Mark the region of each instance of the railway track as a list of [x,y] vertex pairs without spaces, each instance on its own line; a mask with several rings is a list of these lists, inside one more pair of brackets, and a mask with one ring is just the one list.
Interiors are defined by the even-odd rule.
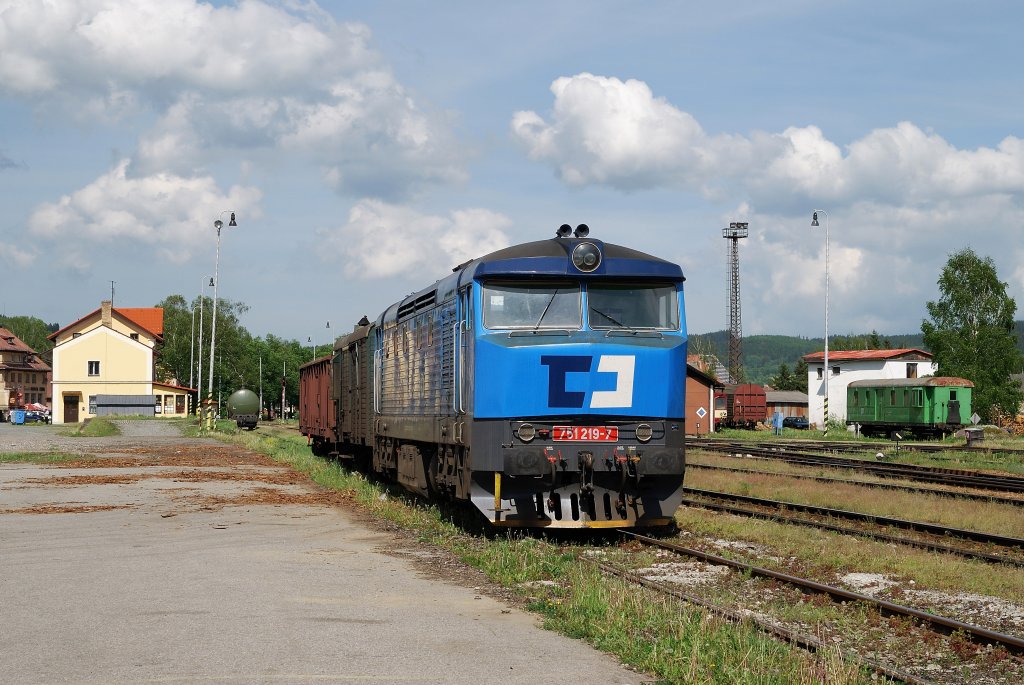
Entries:
[[[810,527],[938,552],[953,554],[963,557],[993,563],[1005,564],[1024,568],[1024,558],[1017,558],[980,550],[953,546],[945,543],[904,537],[863,529],[840,526],[829,522],[803,518],[783,513],[786,510],[796,510],[818,516],[854,521],[860,523],[915,531],[945,538],[954,537],[990,546],[996,546],[1011,549],[1024,549],[1024,539],[1001,536],[925,523],[878,516],[848,511],[713,491],[685,488],[686,492],[698,497],[685,497],[681,504],[739,515]],[[767,511],[737,506],[726,502],[741,502],[771,510]]]
[[[672,587],[668,584],[645,578],[620,567],[602,562],[595,562],[597,567],[606,573],[665,595],[669,595],[700,607],[735,624],[752,624],[765,633],[790,643],[810,652],[817,652],[833,646],[815,637],[783,627],[775,623],[747,613],[735,611]],[[907,672],[851,650],[844,650],[843,655],[849,662],[860,664],[869,670],[893,682],[905,683],[909,685],[933,685],[933,681],[924,680]]]
[[[995,453],[1020,456],[1024,454],[1024,449],[986,446],[982,444],[973,446],[953,445],[946,443],[894,442],[837,441],[819,440],[771,440],[771,445],[793,450],[813,450],[837,453],[875,452],[889,450],[896,446],[901,450],[930,453],[941,452]],[[701,443],[747,445],[752,444],[748,441],[708,438],[689,439],[690,444]]]
[[1002,476],[961,469],[949,469],[914,465],[879,462],[859,459],[800,453],[747,445],[717,444],[704,444],[700,447],[707,451],[743,458],[752,458],[776,460],[799,465],[824,466],[854,469],[878,475],[914,481],[994,491],[1024,493],[1024,478],[1015,476]]
[[1014,506],[1024,506],[1024,498],[1014,498],[980,494],[968,492],[931,488],[924,488],[878,481],[855,480],[770,471],[721,466],[689,462],[686,469],[696,469],[711,470],[774,476],[795,479],[812,480],[816,482],[832,484],[845,484],[877,488],[919,494],[927,494],[945,497],[965,499]]
[[797,588],[802,592],[824,595],[836,602],[858,602],[874,608],[886,616],[896,616],[912,619],[934,631],[946,634],[959,633],[980,644],[1002,647],[1009,653],[1019,655],[1024,654],[1024,639],[928,612],[803,578],[723,557],[669,542],[630,532],[624,531],[626,535],[646,545],[701,560],[706,563],[728,567],[750,576],[770,579]]

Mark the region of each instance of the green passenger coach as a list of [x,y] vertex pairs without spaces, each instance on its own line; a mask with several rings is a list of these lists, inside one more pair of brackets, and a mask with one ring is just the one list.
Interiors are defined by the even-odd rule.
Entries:
[[897,432],[923,436],[938,436],[961,429],[972,414],[971,404],[973,383],[967,379],[952,377],[924,377],[918,378],[883,379],[853,381],[847,387],[847,425],[859,425],[861,433],[866,436],[886,436]]

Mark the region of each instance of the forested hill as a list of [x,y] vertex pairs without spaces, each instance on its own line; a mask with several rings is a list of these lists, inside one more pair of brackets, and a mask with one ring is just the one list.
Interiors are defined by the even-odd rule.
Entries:
[[[766,383],[778,373],[781,363],[793,370],[802,355],[825,349],[823,338],[810,338],[780,335],[756,335],[743,338],[743,366],[747,381],[760,384]],[[925,349],[922,334],[884,335],[872,332],[868,334],[830,336],[829,351],[863,349],[912,348]],[[728,360],[728,332],[723,330],[710,333],[690,335],[690,354],[713,354],[725,365]],[[1024,354],[1024,321],[1017,321],[1014,328],[1018,347]]]

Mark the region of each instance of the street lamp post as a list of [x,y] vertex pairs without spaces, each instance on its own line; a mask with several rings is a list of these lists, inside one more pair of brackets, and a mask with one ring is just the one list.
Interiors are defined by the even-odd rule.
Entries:
[[829,378],[830,374],[829,359],[828,317],[829,311],[829,217],[827,211],[818,208],[813,212],[811,227],[819,227],[818,212],[824,214],[825,218],[825,308],[824,331],[824,366],[823,370],[824,384],[824,429],[823,434],[827,434],[829,415]]
[[[204,312],[205,290],[207,276],[202,278],[201,285],[201,291],[199,316],[200,322],[199,329],[198,352],[198,371],[196,375],[197,385],[201,387],[202,379],[203,332],[204,322]],[[197,404],[201,405],[199,399],[201,396],[201,390],[197,394]],[[209,277],[210,287],[214,285],[213,277]],[[202,428],[202,421],[200,421],[200,428]],[[197,405],[196,410],[200,409]]]
[[189,388],[194,387],[195,357],[195,320],[196,308],[193,304],[192,311],[190,334],[190,369]]
[[[222,220],[219,218],[213,222],[217,233],[217,243],[215,263],[214,286],[214,293],[211,332],[210,366],[209,373],[207,405],[207,430],[212,430],[213,424],[213,384],[215,343],[219,279],[219,258],[221,230],[224,224]],[[230,212],[229,227],[236,227],[235,214],[230,210],[226,210],[220,213],[221,217]]]

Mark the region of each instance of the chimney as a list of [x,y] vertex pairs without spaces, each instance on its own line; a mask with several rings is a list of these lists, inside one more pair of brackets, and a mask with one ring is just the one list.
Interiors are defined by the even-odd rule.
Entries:
[[112,300],[105,300],[101,302],[101,322],[103,326],[112,327]]

